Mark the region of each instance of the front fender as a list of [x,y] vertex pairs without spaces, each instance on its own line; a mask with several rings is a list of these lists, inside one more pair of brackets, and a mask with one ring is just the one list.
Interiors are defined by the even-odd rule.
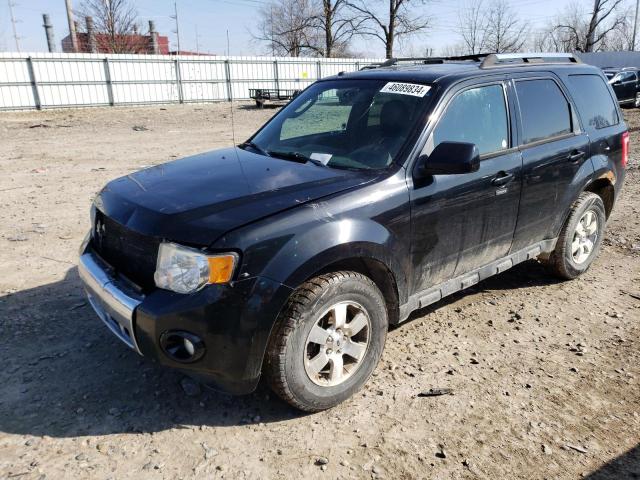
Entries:
[[406,293],[406,281],[410,272],[410,214],[407,189],[402,172],[377,183],[321,201],[311,202],[228,233],[213,246],[217,249],[236,249],[243,253],[238,279],[260,276],[269,278],[294,288],[329,265],[346,259],[369,258],[382,263],[394,275],[401,303]]

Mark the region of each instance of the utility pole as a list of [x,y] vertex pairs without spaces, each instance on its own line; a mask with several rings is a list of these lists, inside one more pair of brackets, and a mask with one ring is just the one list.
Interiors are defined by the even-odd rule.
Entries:
[[174,2],[174,9],[175,15],[171,16],[175,21],[176,27],[175,31],[177,38],[177,49],[179,55],[180,51],[181,51],[180,42],[179,23],[177,6],[177,2]]
[[45,30],[46,37],[48,49],[49,53],[53,53],[56,51],[56,47],[54,38],[53,27],[51,23],[50,18],[48,14],[43,14],[43,26]]
[[13,35],[17,52],[20,52],[19,39],[17,32],[16,24],[17,22],[14,16],[13,7],[16,5],[10,0],[8,0],[8,4],[10,16],[10,18],[12,25],[13,31]]
[[273,10],[273,4],[274,3],[270,4],[270,18],[271,38],[271,45],[272,57],[275,57],[275,51],[274,36],[274,32],[273,25],[274,27]]
[[76,30],[76,26],[74,16],[72,4],[72,0],[65,0],[70,35],[71,39],[72,49],[74,53],[78,53],[79,48],[78,47],[78,42]]
[[199,54],[200,52],[199,44],[199,40],[198,27],[196,23],[195,27],[195,31],[196,49],[196,53]]
[[640,0],[636,0],[636,5],[634,21],[633,29],[632,42],[630,46],[630,51],[635,51],[636,39],[637,28],[638,18],[638,12],[640,5]]

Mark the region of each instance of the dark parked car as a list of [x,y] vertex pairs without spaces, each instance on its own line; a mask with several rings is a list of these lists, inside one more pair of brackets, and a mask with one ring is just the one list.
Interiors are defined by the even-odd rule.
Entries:
[[412,312],[528,260],[536,258],[562,279],[573,279],[587,270],[600,250],[606,222],[625,179],[629,134],[603,72],[565,54],[491,55],[453,61],[441,58],[422,65],[394,65],[322,79],[304,90],[243,145],[166,163],[112,181],[99,193],[92,207],[92,229],[81,249],[79,271],[91,304],[110,330],[133,350],[236,395],[253,391],[262,375],[278,395],[299,409],[314,411],[329,408],[352,396],[366,382],[381,358],[388,326],[407,320]]
[[640,107],[640,80],[637,68],[625,68],[623,69],[604,69],[605,74],[614,91],[620,105],[629,106]]

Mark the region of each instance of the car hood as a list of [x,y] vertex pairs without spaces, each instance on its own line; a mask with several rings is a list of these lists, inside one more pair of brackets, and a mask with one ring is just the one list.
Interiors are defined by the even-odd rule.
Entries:
[[265,217],[299,205],[367,183],[373,179],[370,172],[357,172],[324,167],[311,163],[300,163],[259,155],[237,148],[229,148],[189,157],[153,167],[119,178],[108,183],[96,198],[95,205],[103,213],[127,228],[142,234],[182,243],[204,246],[209,245],[226,232]]

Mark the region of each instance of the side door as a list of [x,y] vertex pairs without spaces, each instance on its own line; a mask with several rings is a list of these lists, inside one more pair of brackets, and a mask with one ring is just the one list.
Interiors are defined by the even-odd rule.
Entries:
[[618,99],[622,103],[627,103],[635,98],[635,94],[637,82],[637,75],[632,71],[624,71],[619,73],[618,73],[612,85]]
[[622,82],[623,82],[624,72],[620,72],[615,74],[615,75],[610,81],[613,90],[614,90],[616,97],[619,102],[625,102],[626,100],[625,91],[625,87]]
[[551,239],[557,236],[556,228],[557,218],[567,207],[568,192],[574,190],[573,182],[581,168],[592,169],[589,159],[590,151],[589,136],[582,130],[577,112],[564,87],[557,77],[550,73],[545,75],[515,79],[514,86],[518,103],[518,122],[519,142],[523,160],[523,182],[519,216],[512,248],[514,252],[546,239]]
[[625,101],[632,101],[635,97],[635,91],[637,82],[637,78],[635,73],[631,71],[626,71],[622,73],[621,87],[622,86],[623,97]]
[[510,248],[516,223],[520,195],[521,155],[515,146],[512,133],[513,115],[507,97],[507,80],[502,78],[494,81],[471,82],[457,88],[443,97],[431,118],[435,118],[428,128],[421,154],[429,155],[438,144],[445,141],[474,143],[482,156],[478,172],[453,175],[434,175],[417,181],[409,172],[412,232],[413,293],[421,291],[506,255]]

